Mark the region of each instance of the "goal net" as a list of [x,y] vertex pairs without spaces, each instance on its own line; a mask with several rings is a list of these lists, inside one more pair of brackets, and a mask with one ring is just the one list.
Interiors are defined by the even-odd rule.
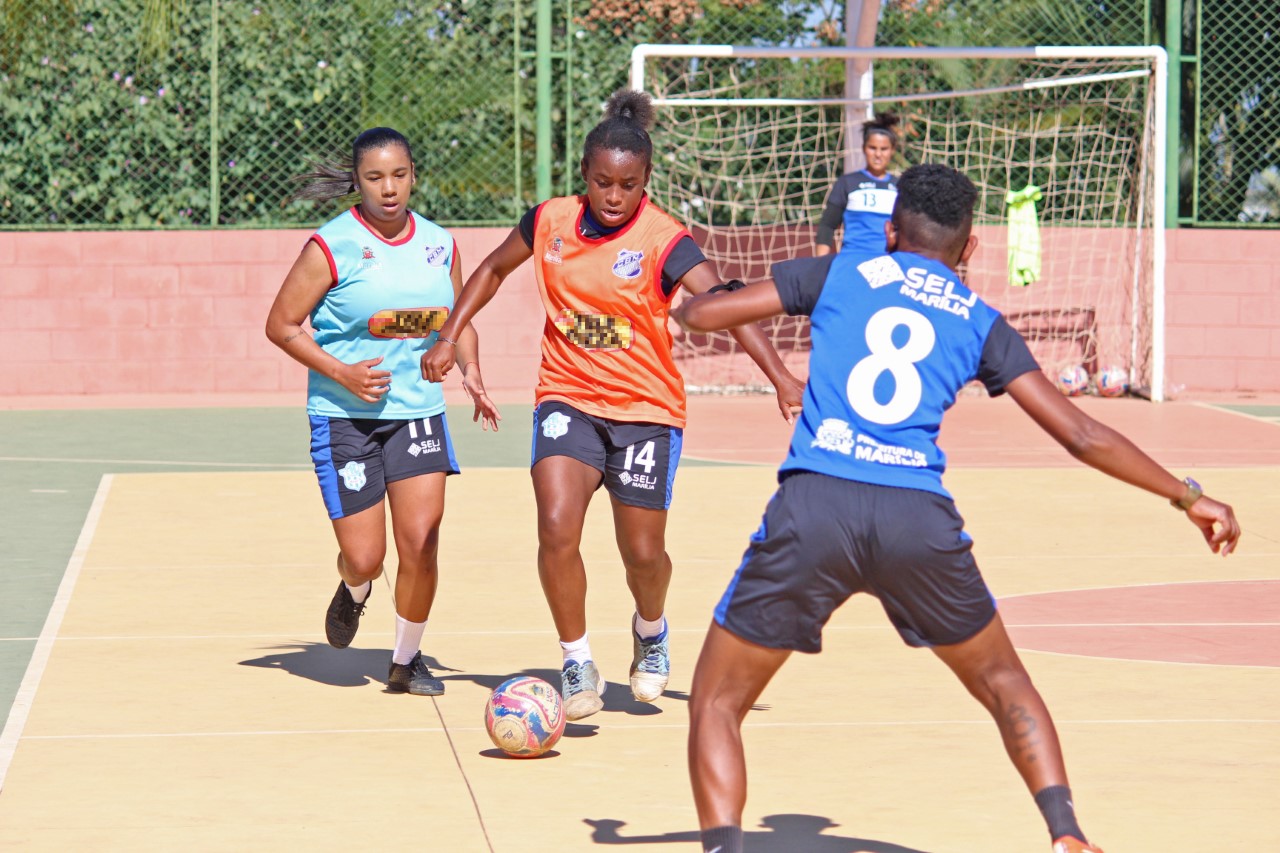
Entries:
[[[1135,391],[1162,399],[1164,203],[1163,52],[1158,48],[771,48],[716,46],[640,45],[633,53],[632,86],[652,93],[658,110],[651,194],[658,205],[685,223],[724,279],[760,280],[778,260],[812,255],[817,223],[833,182],[844,170],[847,126],[877,111],[893,110],[902,118],[893,173],[914,163],[941,162],[967,173],[980,191],[974,226],[981,245],[962,273],[966,283],[1024,334],[1049,377],[1078,364],[1094,378],[1107,367],[1125,368]],[[691,393],[766,390],[763,377],[727,333],[678,335],[677,356]],[[1010,272],[1008,195],[1030,185],[1041,188],[1037,206],[1039,279],[1016,284]],[[778,318],[766,324],[769,335],[790,368],[800,376],[807,374],[808,326],[804,318]],[[875,93],[852,102],[844,93],[852,63],[869,61]]]

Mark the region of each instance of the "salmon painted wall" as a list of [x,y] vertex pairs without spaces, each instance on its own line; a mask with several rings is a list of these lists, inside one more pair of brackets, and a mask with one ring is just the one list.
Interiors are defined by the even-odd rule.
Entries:
[[[286,357],[263,337],[263,320],[276,291],[309,231],[0,232],[0,395],[298,392],[305,388],[305,369]],[[1195,392],[1280,391],[1280,230],[1183,230],[1170,232],[1167,289],[1168,375],[1171,389]],[[477,321],[486,381],[495,396],[517,401],[531,400],[543,320],[531,268],[517,270]],[[454,229],[466,274],[508,233],[508,229]]]
[[[311,232],[307,231],[235,231],[157,232],[86,232],[0,233],[0,395],[296,392],[302,400],[307,371],[266,340],[263,331],[266,314],[282,280]],[[530,270],[523,269],[514,274],[478,321],[486,380],[493,392],[522,390],[531,401],[542,310]],[[459,229],[454,232],[466,272],[509,232],[505,229]]]

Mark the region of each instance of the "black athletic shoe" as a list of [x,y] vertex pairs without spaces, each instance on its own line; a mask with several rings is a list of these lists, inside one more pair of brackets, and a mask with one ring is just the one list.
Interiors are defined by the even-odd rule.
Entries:
[[417,652],[409,664],[391,663],[389,670],[387,692],[400,693],[408,692],[417,695],[435,696],[444,694],[445,687],[442,681],[433,675],[423,660],[420,652]]
[[360,618],[364,611],[368,600],[367,595],[364,603],[357,604],[352,597],[345,583],[341,581],[328,609],[325,622],[326,637],[331,646],[341,649],[350,645],[357,632]]

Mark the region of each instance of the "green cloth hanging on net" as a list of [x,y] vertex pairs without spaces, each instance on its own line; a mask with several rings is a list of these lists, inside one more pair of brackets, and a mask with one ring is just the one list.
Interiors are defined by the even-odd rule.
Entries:
[[1008,210],[1008,268],[1010,285],[1017,287],[1026,286],[1040,279],[1041,271],[1041,240],[1035,202],[1042,198],[1041,188],[1029,183],[1023,190],[1007,192],[1006,199]]

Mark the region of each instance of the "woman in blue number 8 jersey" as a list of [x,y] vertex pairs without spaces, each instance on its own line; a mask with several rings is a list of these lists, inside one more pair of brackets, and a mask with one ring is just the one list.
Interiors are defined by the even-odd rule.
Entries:
[[[350,160],[318,164],[295,197],[326,201],[359,192],[359,203],[325,224],[308,241],[281,286],[266,322],[266,337],[310,370],[307,408],[311,429],[311,451],[319,486],[339,544],[337,567],[341,580],[326,613],[326,637],[334,648],[350,645],[386,554],[385,498],[389,498],[399,564],[395,583],[396,637],[387,683],[388,692],[439,695],[445,685],[431,673],[419,650],[438,582],[437,548],[447,475],[459,473],[449,435],[441,386],[422,379],[420,362],[447,317],[463,284],[456,243],[446,230],[407,208],[417,174],[406,137],[391,128],[372,128],[355,138]],[[500,413],[486,394],[480,372],[477,334],[469,325],[456,333],[456,352],[465,390],[475,405],[473,419],[496,430]],[[314,338],[302,327],[309,318]]]
[[1204,496],[1195,481],[1179,480],[1118,433],[1083,414],[1047,380],[1023,340],[1003,317],[960,283],[954,271],[977,247],[970,230],[977,193],[969,179],[949,167],[929,164],[910,168],[901,177],[897,202],[886,236],[888,254],[801,258],[773,265],[772,279],[734,292],[693,297],[672,314],[683,327],[696,333],[733,327],[783,313],[812,317],[810,379],[777,490],[713,616],[691,688],[690,770],[705,850],[740,852],[747,777],[739,726],[764,688],[792,651],[819,652],[822,629],[836,608],[858,591],[875,596],[907,645],[931,648],[993,716],[1011,759],[1046,821],[1055,853],[1100,853],[1079,828],[1053,720],[1013,647],[972,554],[972,542],[941,479],[946,460],[936,444],[940,421],[962,387],[976,378],[994,395],[1007,393],[1038,425],[1084,463],[1169,500],[1197,526],[1214,552],[1231,554],[1241,533],[1231,507]]
[[815,256],[831,254],[835,248],[834,238],[836,228],[843,224],[843,239],[839,251],[857,254],[882,254],[885,249],[885,225],[890,219],[897,193],[897,178],[889,172],[889,164],[900,145],[895,127],[900,122],[897,114],[888,112],[879,114],[863,124],[863,152],[866,163],[865,168],[840,176],[833,185],[821,216],[815,240]]

